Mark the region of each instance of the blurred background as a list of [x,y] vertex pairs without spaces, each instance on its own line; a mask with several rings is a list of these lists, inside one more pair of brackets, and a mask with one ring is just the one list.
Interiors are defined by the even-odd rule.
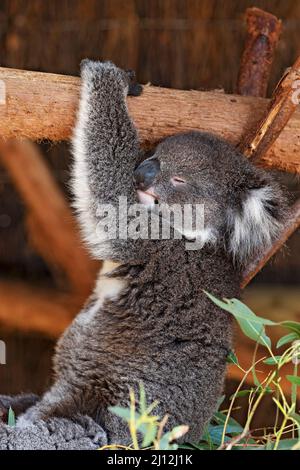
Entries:
[[[292,64],[300,52],[300,1],[296,0],[125,0],[54,0],[47,2],[40,0],[1,0],[0,5],[0,66],[72,75],[77,75],[81,58],[110,59],[122,67],[135,69],[140,82],[182,89],[223,89],[228,93],[235,92],[240,61],[246,35],[245,8],[256,6],[272,13],[283,20],[283,31],[276,52],[269,85],[269,96],[285,69]],[[0,393],[11,394],[29,391],[42,393],[51,383],[51,361],[56,337],[80,307],[90,288],[90,278],[74,301],[68,295],[68,280],[55,253],[46,252],[49,234],[44,233],[25,202],[22,194],[0,160],[0,338],[7,343],[7,365],[0,365]],[[295,233],[284,248],[255,279],[245,291],[244,301],[259,314],[277,319],[300,319],[300,303],[299,284],[300,276],[300,233]],[[71,209],[62,201],[69,201],[70,197],[68,189],[70,154],[68,143],[42,142],[27,150],[35,161],[37,153],[42,156],[46,177],[71,224]],[[253,346],[237,335],[237,348],[246,367],[251,362]],[[278,178],[288,187],[293,200],[299,193],[299,184],[295,176],[278,174]],[[228,393],[236,388],[238,377],[230,369],[227,384]],[[271,403],[267,403],[258,419],[265,424],[270,414]],[[87,266],[91,280],[95,274],[97,266],[89,260]]]

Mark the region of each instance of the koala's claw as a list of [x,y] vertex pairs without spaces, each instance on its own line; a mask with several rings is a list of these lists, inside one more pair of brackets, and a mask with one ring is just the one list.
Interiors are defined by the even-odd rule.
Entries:
[[136,75],[135,71],[131,70],[125,70],[126,73],[128,78],[129,83],[128,92],[128,96],[140,96],[143,90],[143,89],[142,85],[138,83],[136,79]]
[[128,96],[140,96],[142,94],[143,90],[143,86],[141,84],[137,83],[130,85],[128,91]]

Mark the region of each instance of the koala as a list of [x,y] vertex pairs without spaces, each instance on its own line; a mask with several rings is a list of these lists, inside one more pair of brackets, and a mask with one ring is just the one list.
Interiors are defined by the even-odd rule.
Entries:
[[[55,380],[50,390],[18,419],[17,426],[25,426],[38,420],[60,416],[75,419],[79,415],[91,416],[106,432],[109,443],[129,444],[130,437],[127,425],[107,409],[111,405],[129,406],[129,386],[137,392],[140,382],[144,384],[148,403],[158,399],[157,415],[162,416],[168,413],[167,430],[180,423],[190,426],[184,441],[196,442],[201,438],[205,425],[216,410],[218,399],[222,393],[226,368],[226,358],[232,346],[233,325],[231,316],[213,304],[204,291],[209,292],[220,298],[239,297],[242,275],[252,261],[266,250],[280,234],[287,209],[286,198],[277,183],[263,170],[255,167],[233,146],[212,134],[195,131],[167,137],[147,156],[141,150],[136,129],[127,111],[126,98],[128,94],[138,95],[143,89],[133,81],[133,75],[108,62],[104,63],[84,60],[81,67],[82,86],[80,103],[73,141],[74,166],[72,184],[75,204],[84,238],[95,258],[104,260],[93,294],[58,342],[54,362]],[[105,237],[102,229],[103,207],[119,205],[120,196],[125,197],[128,205],[137,204],[146,208],[147,214],[158,214],[161,205],[166,204],[184,208],[185,204],[199,205],[203,208],[204,224],[199,229],[180,230],[181,237],[173,234],[171,238]],[[187,244],[197,240],[201,242],[199,249],[187,249]],[[125,221],[123,211],[118,218],[119,225]]]

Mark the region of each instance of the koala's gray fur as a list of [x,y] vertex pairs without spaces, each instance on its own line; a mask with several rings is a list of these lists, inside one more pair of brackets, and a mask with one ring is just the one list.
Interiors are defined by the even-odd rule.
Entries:
[[91,418],[78,416],[76,423],[70,419],[54,417],[47,420],[40,420],[24,428],[17,426],[12,427],[4,424],[0,424],[0,450],[95,450],[107,443],[106,432],[98,425]]
[[232,318],[213,304],[202,291],[207,290],[220,298],[239,297],[241,276],[254,257],[262,253],[278,235],[287,206],[279,186],[263,170],[255,168],[231,145],[210,134],[195,132],[169,137],[159,144],[150,158],[158,160],[161,168],[150,187],[159,201],[171,204],[204,203],[206,229],[198,234],[204,245],[201,250],[187,251],[184,240],[103,240],[97,231],[99,205],[105,203],[118,204],[118,196],[127,196],[129,203],[137,202],[137,193],[133,181],[134,170],[142,158],[136,131],[127,111],[126,96],[130,85],[127,74],[110,63],[84,61],[82,68],[82,88],[80,108],[73,141],[74,157],[73,187],[76,205],[84,236],[96,258],[115,262],[102,276],[90,300],[59,341],[54,361],[55,383],[39,402],[18,419],[18,427],[56,416],[76,418],[78,413],[90,416],[107,432],[108,441],[126,444],[131,440],[126,425],[106,408],[111,405],[128,405],[129,385],[137,391],[139,381],[144,383],[148,401],[159,400],[158,414],[169,414],[168,428],[178,424],[189,424],[189,431],[184,440],[197,442],[201,437],[204,426],[216,409],[218,397],[222,394],[227,355],[231,347],[232,335]]

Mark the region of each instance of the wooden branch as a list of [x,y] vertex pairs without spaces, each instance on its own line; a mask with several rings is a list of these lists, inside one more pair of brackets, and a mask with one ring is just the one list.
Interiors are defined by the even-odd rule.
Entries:
[[[143,94],[139,97],[128,99],[129,110],[139,130],[140,138],[143,145],[150,146],[168,135],[194,129],[212,132],[225,138],[237,145],[263,117],[268,106],[268,100],[251,97],[243,97],[216,92],[184,91],[145,86]],[[80,79],[57,75],[0,68],[0,90],[5,90],[5,94],[0,101],[7,103],[0,106],[0,134],[4,138],[24,136],[33,140],[46,139],[57,141],[70,138],[78,101]],[[269,153],[265,154],[261,161],[263,165],[297,173],[300,173],[300,140],[299,136],[300,118],[300,110],[298,110],[277,140]]]
[[7,170],[29,211],[31,222],[31,226],[35,244],[38,250],[49,264],[61,268],[66,275],[71,287],[77,295],[85,297],[89,294],[93,285],[98,265],[91,260],[86,250],[82,245],[76,224],[64,196],[57,185],[36,146],[27,140],[20,141],[13,140],[0,144],[0,160]]
[[[265,154],[271,147],[282,132],[292,115],[296,110],[299,103],[299,99],[298,95],[295,91],[295,83],[299,89],[300,81],[300,56],[295,63],[284,75],[274,91],[273,96],[266,114],[263,119],[259,122],[257,127],[254,127],[253,133],[250,133],[248,139],[245,140],[240,147],[242,151],[246,156],[250,157],[255,161],[259,161],[263,159]],[[300,140],[299,133],[296,139]],[[274,152],[274,148],[271,150]]]
[[[300,56],[292,68],[288,71],[280,81],[275,90],[267,113],[263,119],[249,136],[241,147],[242,151],[250,156],[254,161],[258,161],[263,158],[265,153],[281,134],[285,126],[296,109],[298,103],[292,98],[295,91],[294,84],[297,78],[300,78]],[[285,243],[292,234],[300,225],[300,200],[292,207],[290,216],[280,237],[276,242],[260,259],[256,260],[245,275],[241,285],[243,289],[265,265],[268,261]]]
[[66,329],[82,305],[70,295],[61,293],[55,290],[37,289],[36,286],[31,286],[21,282],[0,280],[0,322],[9,328],[18,329],[22,331],[33,331],[38,332],[55,339]]
[[237,85],[237,92],[241,95],[245,95],[265,97],[274,56],[275,49],[278,43],[282,28],[281,21],[273,15],[258,8],[253,7],[246,10],[247,32],[248,30],[244,51],[242,56]]

